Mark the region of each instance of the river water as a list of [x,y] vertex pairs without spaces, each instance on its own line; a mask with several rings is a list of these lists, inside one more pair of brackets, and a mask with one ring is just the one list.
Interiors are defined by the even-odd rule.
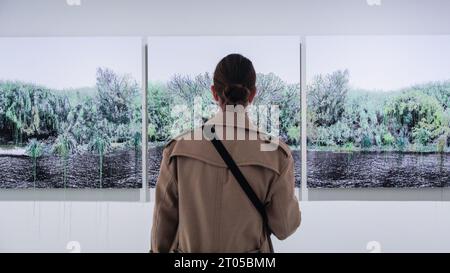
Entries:
[[[309,151],[307,165],[308,187],[317,188],[348,188],[371,187],[450,187],[450,153],[443,154],[427,153],[367,152],[341,153]],[[0,155],[0,188],[62,188],[127,188],[141,188],[141,152],[129,151],[116,151],[106,155],[103,160],[102,177],[100,181],[99,162],[99,157],[95,155],[71,155],[66,162],[66,182],[64,186],[64,162],[60,157],[52,156],[44,156],[37,159],[36,178],[34,182],[33,163],[31,157],[18,155]],[[154,186],[157,180],[162,154],[162,147],[149,149],[149,164],[148,172],[150,186]],[[300,185],[300,151],[294,151],[296,187]]]
[[349,188],[372,187],[410,187],[414,188],[427,187],[445,187],[450,186],[450,153],[439,154],[437,153],[412,153],[390,152],[364,152],[344,153],[308,151],[307,170],[308,179],[307,186],[314,188]]
[[0,155],[0,188],[32,188],[36,185],[36,188],[125,188],[141,188],[141,153],[133,150],[126,150],[124,151],[114,151],[104,156],[102,167],[102,179],[100,179],[99,156],[90,154],[78,155],[72,155],[67,159],[66,166],[66,183],[64,183],[64,168],[65,164],[62,158],[55,156],[42,156],[37,159],[36,176],[36,180],[34,179],[33,164],[32,158],[20,155],[16,156],[6,155]]

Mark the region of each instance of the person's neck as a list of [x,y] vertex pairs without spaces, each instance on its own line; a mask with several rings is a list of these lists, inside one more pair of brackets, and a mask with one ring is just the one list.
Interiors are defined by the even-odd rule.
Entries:
[[222,112],[234,112],[238,113],[241,112],[246,113],[247,109],[247,107],[243,105],[237,104],[239,105],[222,105],[220,108]]

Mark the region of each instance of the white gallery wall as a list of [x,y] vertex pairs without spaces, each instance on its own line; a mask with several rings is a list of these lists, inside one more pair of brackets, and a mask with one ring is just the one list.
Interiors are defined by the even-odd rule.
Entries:
[[[448,252],[450,243],[448,232],[450,228],[450,202],[374,202],[322,201],[320,202],[301,202],[303,222],[299,230],[291,237],[281,242],[274,239],[274,247],[277,252],[369,252],[378,250],[384,252]],[[1,223],[0,228],[0,252],[72,252],[71,246],[79,246],[82,252],[147,252],[149,248],[153,203],[127,202],[0,202]]]
[[[283,1],[249,0],[245,1],[189,0],[142,1],[134,0],[80,0],[81,5],[72,5],[78,0],[0,0],[0,37],[82,36],[233,35],[375,35],[421,35],[450,34],[450,0],[381,0],[381,5],[369,6],[365,0],[337,0]],[[411,189],[402,191],[387,189],[370,189],[363,191],[328,190],[324,192],[304,191],[301,203],[303,222],[300,228],[292,237],[281,243],[275,241],[275,250],[280,251],[304,252],[311,251],[346,251],[367,252],[371,250],[388,252],[397,251],[450,251],[450,202],[446,201],[450,195],[448,191]],[[33,201],[29,198],[21,198],[20,191],[0,192],[0,252],[17,251],[39,251],[68,252],[67,245],[78,247],[83,251],[111,251],[148,252],[153,203],[136,201],[57,201],[63,198],[52,198],[52,191],[42,194],[47,201]],[[88,198],[78,197],[79,200],[93,199],[95,192]]]
[[[223,1],[219,0],[168,0],[162,1],[149,0],[0,0],[0,36],[57,36],[78,35],[82,36],[127,35],[288,35],[363,34],[449,34],[450,28],[448,13],[450,2],[446,0],[381,0],[381,6],[368,6],[365,0],[248,0],[244,1],[236,0]],[[76,3],[80,1],[81,6],[70,6],[65,3]],[[367,0],[372,4],[380,0]]]

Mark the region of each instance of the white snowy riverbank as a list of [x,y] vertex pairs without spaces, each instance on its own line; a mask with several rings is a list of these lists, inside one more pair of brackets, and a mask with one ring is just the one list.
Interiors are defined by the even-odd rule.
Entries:
[[15,156],[26,155],[26,150],[25,148],[17,147],[0,147],[0,155],[13,155]]

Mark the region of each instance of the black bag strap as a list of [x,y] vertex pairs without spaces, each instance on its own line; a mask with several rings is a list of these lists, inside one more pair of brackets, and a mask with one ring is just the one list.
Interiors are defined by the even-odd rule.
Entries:
[[[267,239],[269,243],[270,251],[272,253],[274,252],[272,242],[270,237],[272,232],[271,231],[268,223],[268,219],[264,204],[260,200],[235,162],[221,141],[220,141],[215,134],[214,137],[210,140],[213,145],[224,161],[235,178],[254,206],[260,214],[263,220],[264,227],[266,231],[267,235]],[[210,131],[214,133],[214,127],[212,127]]]

